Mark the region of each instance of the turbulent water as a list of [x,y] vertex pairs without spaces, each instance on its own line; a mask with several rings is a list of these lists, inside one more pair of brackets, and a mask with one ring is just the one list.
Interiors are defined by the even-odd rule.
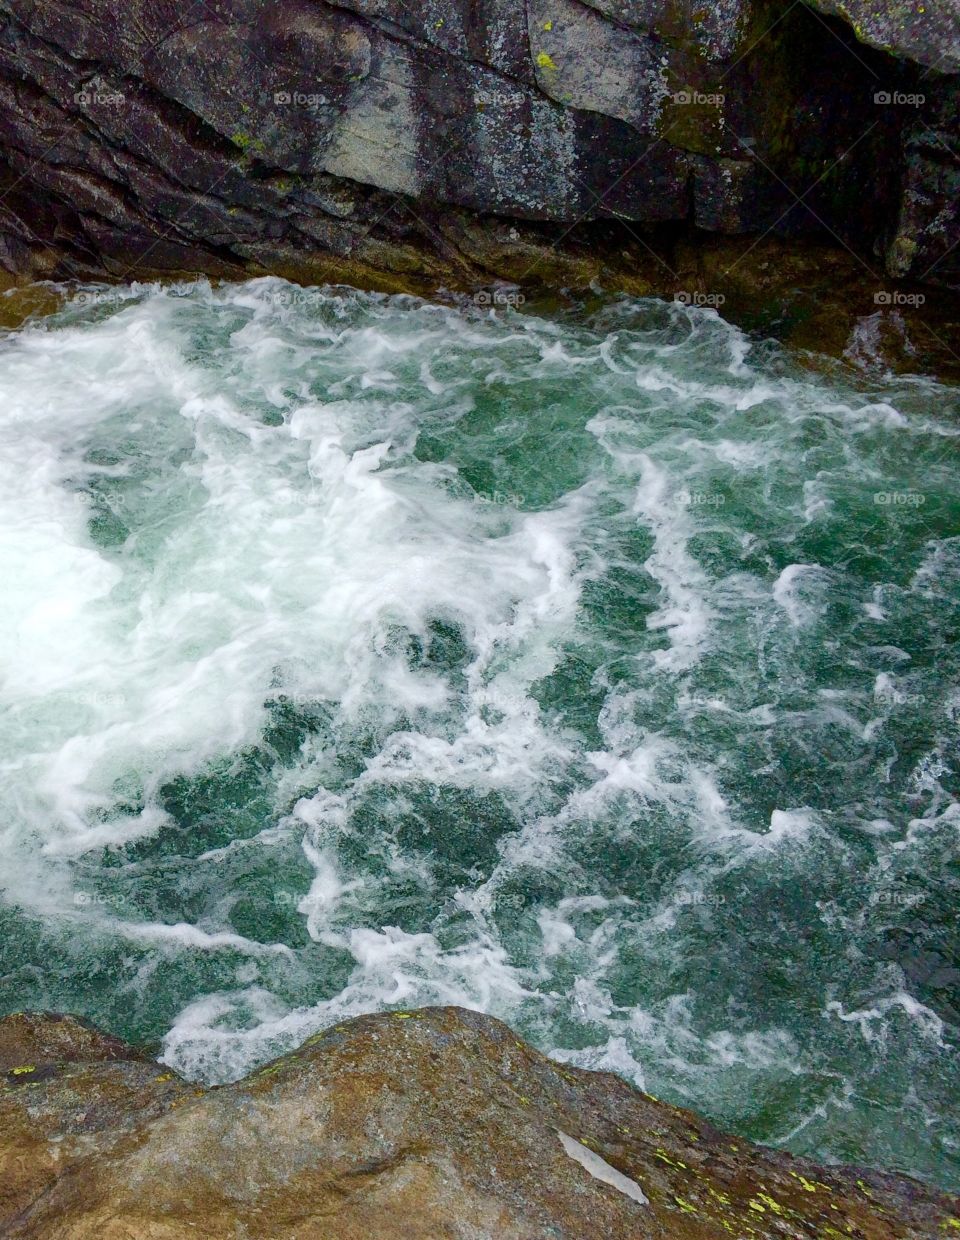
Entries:
[[812,367],[744,336],[713,313],[636,299],[547,314],[261,282],[81,292],[63,310],[0,341],[0,566],[4,592],[0,679],[0,1010],[34,1006],[79,1011],[125,1037],[161,1042],[165,1062],[203,1081],[229,1081],[339,1018],[388,1006],[455,1002],[500,1015],[561,1060],[614,1071],[752,1137],[821,1156],[902,1168],[948,1185],[959,1183],[957,892],[960,540],[960,392],[924,379],[864,378],[828,361]]

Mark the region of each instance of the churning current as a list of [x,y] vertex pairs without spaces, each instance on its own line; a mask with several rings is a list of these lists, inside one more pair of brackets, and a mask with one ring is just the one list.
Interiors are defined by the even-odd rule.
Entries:
[[960,1183],[957,1099],[960,504],[960,393],[927,379],[867,375],[751,340],[712,312],[632,298],[547,313],[294,286],[272,279],[213,289],[207,284],[79,290],[63,309],[0,340],[0,1011],[37,1007],[82,1012],[115,1033],[156,1044],[166,1063],[201,1081],[230,1081],[336,1020],[375,1009],[453,1002],[495,1013],[561,1060],[612,1071],[753,1138],[823,1157],[900,1168],[950,1186]]

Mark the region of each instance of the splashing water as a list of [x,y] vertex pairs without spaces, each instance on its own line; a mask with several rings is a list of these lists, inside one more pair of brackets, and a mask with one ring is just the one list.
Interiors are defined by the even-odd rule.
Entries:
[[455,1002],[499,1014],[560,1059],[615,1071],[753,1137],[822,1156],[902,1168],[949,1185],[960,1182],[957,1118],[957,771],[960,478],[958,392],[924,379],[859,380],[832,362],[803,368],[772,345],[752,343],[713,313],[633,299],[546,317],[264,281],[214,290],[205,284],[86,293],[53,317],[7,336],[0,346],[0,561],[6,598],[0,664],[0,1007],[78,1010],[123,1036],[162,1042],[165,1061],[193,1078],[226,1082],[343,1016],[391,1006]]

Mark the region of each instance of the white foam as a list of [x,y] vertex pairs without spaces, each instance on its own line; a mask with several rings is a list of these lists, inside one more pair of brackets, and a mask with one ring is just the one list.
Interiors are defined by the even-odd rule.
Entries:
[[323,934],[319,938],[330,947],[345,949],[356,963],[349,980],[335,997],[312,1006],[289,1009],[269,996],[269,1004],[261,1001],[266,994],[258,987],[208,996],[183,1008],[164,1040],[163,1061],[190,1078],[223,1082],[240,1078],[258,1064],[301,1043],[310,1034],[346,1018],[394,1006],[454,1005],[508,1016],[528,994],[517,969],[509,963],[505,950],[486,935],[457,948],[446,949],[429,933],[407,933],[394,926],[381,929],[356,928],[343,935]]
[[665,472],[645,455],[641,458],[641,476],[634,502],[634,512],[648,523],[654,538],[654,549],[644,566],[660,585],[664,595],[664,603],[647,619],[649,629],[667,631],[670,648],[654,652],[654,661],[659,668],[674,672],[687,670],[699,660],[707,643],[712,616],[706,597],[707,577],[687,548],[692,525],[681,496],[677,494]]
[[883,1039],[887,1034],[889,1021],[897,1014],[902,1014],[920,1036],[943,1047],[944,1022],[938,1014],[905,991],[900,990],[879,1000],[871,1006],[847,1011],[841,1002],[835,1000],[827,1003],[824,1015],[833,1016],[845,1023],[857,1024],[864,1041],[871,1042]]
[[808,623],[816,616],[817,610],[814,604],[804,596],[804,591],[811,583],[817,573],[821,571],[820,566],[815,564],[790,564],[782,570],[773,585],[772,591],[774,600],[784,611],[794,627],[799,627]]
[[[578,534],[589,498],[572,496],[554,511],[519,517],[510,509],[465,503],[435,488],[435,468],[410,464],[384,472],[410,445],[413,425],[410,405],[361,405],[351,398],[298,405],[284,426],[267,427],[244,408],[245,386],[271,388],[280,342],[263,297],[278,290],[258,281],[233,295],[206,294],[209,304],[253,305],[256,317],[232,338],[247,373],[237,385],[213,391],[210,373],[183,357],[178,299],[158,294],[117,314],[94,332],[81,328],[23,335],[3,377],[0,435],[18,454],[5,453],[6,503],[14,517],[0,551],[14,581],[12,638],[0,653],[4,692],[17,720],[21,776],[46,855],[65,856],[155,833],[163,820],[157,809],[91,822],[112,806],[114,782],[123,772],[138,771],[148,797],[163,781],[256,740],[278,665],[286,669],[283,691],[337,701],[344,716],[356,715],[379,697],[391,712],[425,720],[450,710],[450,688],[444,678],[377,649],[386,625],[402,625],[419,635],[433,616],[463,625],[476,658],[469,672],[475,700],[462,734],[451,740],[424,729],[396,738],[368,778],[409,770],[422,780],[485,767],[492,781],[529,782],[556,744],[543,737],[527,687],[554,666],[552,634],[575,614],[579,592],[570,540]],[[70,488],[88,478],[141,476],[152,459],[155,475],[121,496],[136,534],[122,555],[100,549],[89,538],[90,504]],[[388,333],[362,328],[351,335],[341,369],[363,364],[359,390],[389,386],[383,358],[415,356],[431,337],[448,342],[444,330],[407,332],[397,319]],[[84,460],[88,446],[111,445],[127,436],[138,459],[101,469]],[[120,410],[150,408],[147,419],[114,425]],[[489,667],[512,649],[513,665],[492,676]],[[77,709],[47,711],[59,690]],[[550,345],[545,362],[562,367],[566,359]],[[505,717],[495,726],[480,719],[491,707]],[[171,449],[185,457],[178,472],[167,466]],[[32,736],[22,725],[46,711]],[[19,897],[29,898],[32,884],[20,882]]]
[[[908,859],[958,826],[949,793],[948,728],[916,761],[907,816],[895,803],[888,712],[870,704],[906,686],[907,654],[892,644],[864,646],[876,623],[911,631],[956,594],[957,545],[931,537],[924,555],[884,564],[884,582],[853,596],[854,624],[844,628],[843,605],[857,575],[813,563],[824,540],[845,541],[858,502],[896,539],[917,514],[873,504],[873,491],[912,492],[910,469],[933,491],[942,484],[910,437],[947,434],[930,410],[907,417],[898,400],[766,372],[746,338],[713,314],[632,301],[604,309],[591,326],[335,290],[300,290],[270,279],[222,289],[140,290],[104,323],[83,312],[5,340],[0,358],[0,557],[12,619],[0,641],[0,871],[7,898],[64,932],[78,960],[111,969],[154,1027],[173,1012],[164,1059],[197,1080],[229,1081],[337,1020],[383,1007],[450,1002],[499,1014],[569,1061],[656,1083],[729,1117],[750,1091],[787,1099],[794,1075],[822,1076],[836,1044],[816,1052],[796,1013],[822,1008],[821,963],[811,956],[791,1008],[723,958],[748,940],[779,950],[811,885],[824,933],[861,933],[868,914],[830,893],[833,872],[856,859],[832,822],[849,823],[850,797],[837,775],[849,744],[858,797],[870,746],[885,746],[851,824],[871,856]],[[871,1071],[882,1031],[904,1027],[933,1049],[932,1014],[881,988],[861,960],[831,995],[830,1033],[851,1051],[851,1074]],[[244,781],[249,752],[264,756],[280,698],[315,721],[266,774],[237,830],[214,809],[181,822],[168,785],[207,776]],[[469,862],[438,846],[449,796],[449,830],[482,835]],[[72,896],[89,885],[142,884],[143,904]],[[823,649],[844,669],[848,644],[857,681],[813,668]],[[824,806],[808,785],[806,757],[829,772]],[[450,664],[429,654],[440,625],[459,652]],[[95,512],[117,531],[114,541],[90,531]],[[795,780],[785,761],[794,740],[802,754]]]

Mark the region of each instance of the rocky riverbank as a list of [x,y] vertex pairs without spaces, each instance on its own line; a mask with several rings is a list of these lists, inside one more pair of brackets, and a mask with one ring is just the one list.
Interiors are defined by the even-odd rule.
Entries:
[[[791,344],[874,366],[954,377],[960,370],[960,323],[954,294],[960,274],[960,0],[935,5],[783,0],[589,0],[482,1],[407,0],[212,0],[196,5],[137,0],[0,0],[0,283],[281,275],[296,281],[433,295],[443,289],[475,291],[505,280],[529,301],[551,290],[624,292],[689,300]],[[0,323],[18,322],[18,307],[38,300],[32,291],[0,305]]]
[[19,275],[130,278],[187,271],[230,277],[266,271],[308,281],[394,287],[505,278],[522,283],[576,283],[602,262],[672,288],[682,276],[672,258],[678,241],[742,237],[744,259],[760,237],[818,238],[847,253],[881,293],[896,278],[955,287],[960,279],[959,5],[845,0],[721,0],[531,0],[526,1],[392,0],[217,0],[185,6],[170,0],[0,0],[0,265]]
[[458,1008],[431,1008],[356,1018],[315,1035],[302,1047],[234,1085],[202,1090],[126,1045],[71,1017],[20,1013],[0,1021],[0,1234],[13,1240],[171,1240],[200,1235],[209,1240],[458,1238],[476,1240],[600,1239],[743,1240],[854,1238],[858,1240],[931,1240],[960,1233],[960,1202],[907,1178],[859,1169],[821,1166],[723,1134],[695,1115],[640,1093],[616,1076],[573,1069],[544,1057],[497,1020]]

